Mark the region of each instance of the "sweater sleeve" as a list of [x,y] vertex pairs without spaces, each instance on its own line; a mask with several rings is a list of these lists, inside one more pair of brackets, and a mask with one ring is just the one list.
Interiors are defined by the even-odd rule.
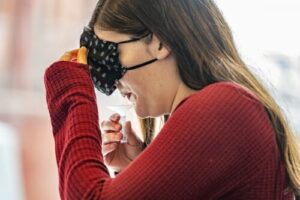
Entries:
[[254,179],[264,165],[266,159],[274,143],[274,137],[264,109],[254,98],[230,86],[222,85],[208,86],[178,107],[152,144],[131,163],[127,168],[114,178],[110,178],[101,153],[101,136],[98,123],[98,113],[93,85],[88,71],[87,66],[68,62],[57,62],[47,69],[45,76],[45,83],[48,107],[52,123],[59,174],[59,186],[61,198],[66,200],[85,199],[131,199],[215,199],[241,185],[245,185]]

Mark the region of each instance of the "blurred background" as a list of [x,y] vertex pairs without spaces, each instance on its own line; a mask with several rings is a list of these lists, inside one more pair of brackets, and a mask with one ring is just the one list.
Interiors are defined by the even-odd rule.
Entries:
[[[0,199],[9,200],[52,200],[59,199],[58,188],[58,181],[53,140],[51,130],[50,122],[46,106],[43,79],[45,69],[62,55],[65,51],[78,48],[79,38],[83,28],[88,22],[93,9],[96,4],[97,0],[0,0]],[[264,82],[278,101],[295,131],[300,136],[300,30],[297,22],[300,18],[300,0],[246,0],[242,1],[230,0],[223,1],[216,0],[220,7],[232,30],[237,45],[242,56],[251,68]],[[107,109],[105,105],[116,104],[122,100],[117,93],[109,101],[104,95],[98,94],[98,103],[101,102],[100,115],[102,120],[107,118],[112,112]],[[134,120],[134,113],[129,116]]]

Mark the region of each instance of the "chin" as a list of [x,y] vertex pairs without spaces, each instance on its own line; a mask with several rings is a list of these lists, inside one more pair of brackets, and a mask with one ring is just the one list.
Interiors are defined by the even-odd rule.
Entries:
[[159,107],[159,105],[153,102],[149,102],[144,99],[136,98],[136,100],[134,104],[134,108],[136,113],[139,118],[143,118],[141,119],[152,117],[150,118],[158,117],[164,115],[164,113],[161,107]]
[[138,107],[135,107],[135,110],[138,117],[143,119],[146,118],[150,118],[159,117],[163,115],[164,115],[164,113],[152,112],[148,112],[145,110],[139,110]]
[[138,117],[143,119],[146,118],[150,117],[149,114],[144,113],[139,111],[139,110],[136,109],[136,113]]

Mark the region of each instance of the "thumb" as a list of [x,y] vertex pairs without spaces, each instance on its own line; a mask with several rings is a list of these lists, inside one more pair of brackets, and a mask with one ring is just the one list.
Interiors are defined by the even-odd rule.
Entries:
[[129,121],[128,120],[125,124],[125,130],[127,135],[128,141],[129,144],[134,145],[140,145],[141,141],[140,140],[137,136],[132,128],[131,122]]
[[83,64],[87,64],[87,51],[86,47],[81,47],[78,51],[77,58],[77,62]]

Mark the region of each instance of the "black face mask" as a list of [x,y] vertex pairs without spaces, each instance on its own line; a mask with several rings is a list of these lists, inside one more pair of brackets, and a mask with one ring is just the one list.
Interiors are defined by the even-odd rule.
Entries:
[[139,40],[147,36],[147,35],[143,37],[129,40],[116,43],[115,42],[105,41],[98,38],[94,32],[90,28],[86,27],[83,32],[80,39],[80,46],[86,47],[88,51],[87,56],[87,60],[89,67],[90,65],[90,70],[92,77],[94,85],[98,90],[107,95],[111,95],[116,88],[115,83],[120,79],[121,79],[128,70],[133,70],[142,67],[154,62],[158,59],[153,59],[143,63],[130,67],[125,67],[120,63],[118,51],[118,45],[120,44],[127,43]]

